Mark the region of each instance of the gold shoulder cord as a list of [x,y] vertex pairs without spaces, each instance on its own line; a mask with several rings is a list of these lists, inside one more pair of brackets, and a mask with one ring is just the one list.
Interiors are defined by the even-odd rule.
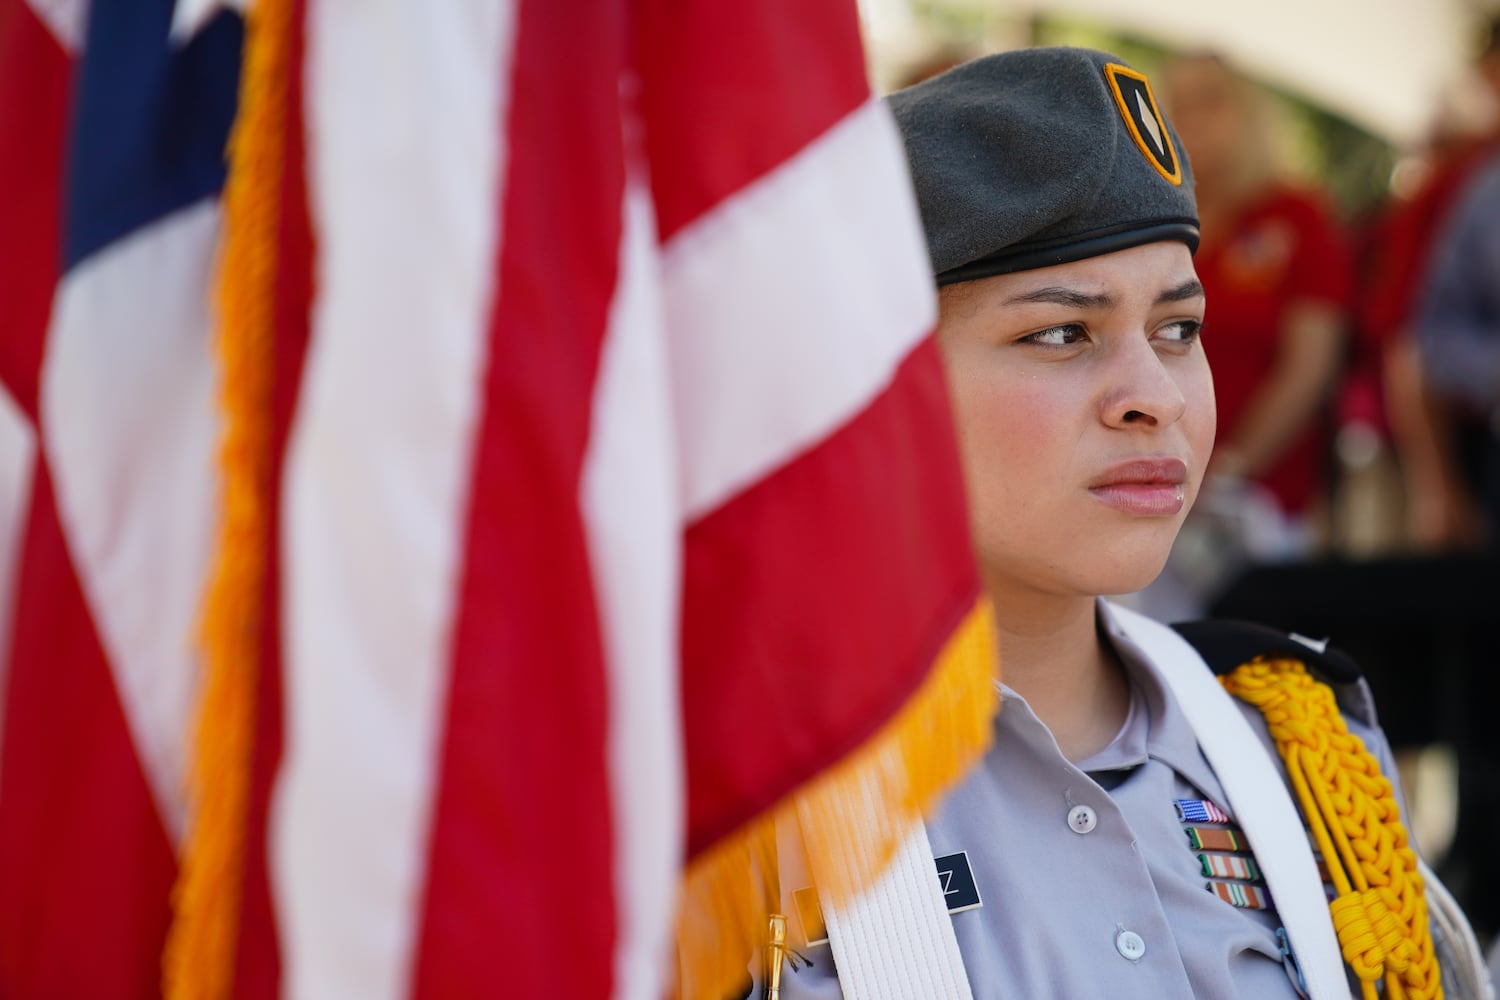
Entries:
[[1257,707],[1264,715],[1301,807],[1338,894],[1329,907],[1344,959],[1361,982],[1364,1000],[1378,997],[1376,984],[1384,978],[1386,1000],[1439,1000],[1443,996],[1428,919],[1424,887],[1391,784],[1359,737],[1349,732],[1330,687],[1312,677],[1301,661],[1257,658],[1221,679],[1228,692]]

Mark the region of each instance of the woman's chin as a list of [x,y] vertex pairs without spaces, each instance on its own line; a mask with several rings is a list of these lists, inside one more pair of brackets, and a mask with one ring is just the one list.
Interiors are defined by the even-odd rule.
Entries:
[[1132,593],[1144,589],[1157,579],[1165,567],[1171,546],[1142,547],[1131,553],[1122,553],[1122,558],[1110,560],[1108,565],[1098,565],[1088,576],[1087,592],[1097,595],[1120,595]]
[[1032,565],[1018,571],[1014,565],[1005,570],[986,574],[991,584],[1000,586],[1004,592],[1017,594],[1030,591],[1038,595],[1088,597],[1125,595],[1144,589],[1158,577],[1165,563],[1165,553],[1150,560],[1136,560],[1101,566],[1096,559],[1083,564],[1054,561],[1046,565]]
[[1177,535],[1180,518],[1151,525],[1135,524],[1135,530],[1122,530],[1115,524],[1107,530],[1080,530],[1065,534],[1056,533],[1044,538],[1019,532],[994,534],[977,554],[991,584],[1042,594],[1084,596],[1131,594],[1151,584],[1162,573]]

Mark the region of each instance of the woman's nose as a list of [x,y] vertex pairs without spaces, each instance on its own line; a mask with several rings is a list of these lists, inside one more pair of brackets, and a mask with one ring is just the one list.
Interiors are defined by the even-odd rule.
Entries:
[[1143,337],[1117,357],[1109,372],[1111,383],[1104,397],[1101,416],[1106,424],[1116,427],[1164,427],[1176,422],[1184,413],[1186,404],[1185,397],[1160,356]]

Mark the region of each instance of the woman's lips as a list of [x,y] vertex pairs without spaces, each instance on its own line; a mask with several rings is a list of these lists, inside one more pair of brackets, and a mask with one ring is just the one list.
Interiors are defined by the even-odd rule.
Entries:
[[1184,505],[1184,485],[1187,475],[1186,463],[1174,458],[1144,458],[1122,462],[1110,467],[1090,484],[1089,491],[1105,505],[1125,513],[1143,516],[1172,516],[1180,512]]

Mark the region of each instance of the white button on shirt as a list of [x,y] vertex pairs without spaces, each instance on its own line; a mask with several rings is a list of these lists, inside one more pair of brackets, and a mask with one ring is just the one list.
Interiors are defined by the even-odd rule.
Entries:
[[1142,958],[1146,952],[1145,943],[1139,934],[1128,930],[1120,930],[1115,939],[1115,947],[1121,956],[1131,961],[1136,961]]
[[1081,835],[1091,833],[1097,826],[1097,815],[1094,810],[1085,805],[1076,805],[1068,812],[1068,822],[1071,829],[1076,833]]

